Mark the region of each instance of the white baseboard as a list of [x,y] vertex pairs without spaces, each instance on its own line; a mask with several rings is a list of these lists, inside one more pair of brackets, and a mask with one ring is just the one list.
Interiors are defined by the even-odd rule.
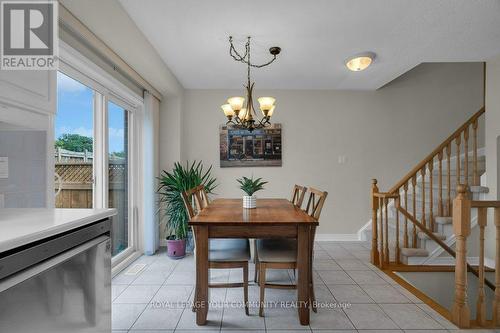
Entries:
[[315,239],[317,241],[360,241],[358,234],[354,233],[356,234],[316,234]]

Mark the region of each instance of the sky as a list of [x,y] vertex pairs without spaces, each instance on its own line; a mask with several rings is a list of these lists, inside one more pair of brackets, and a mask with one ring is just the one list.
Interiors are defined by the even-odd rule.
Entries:
[[[57,83],[58,91],[58,102],[56,119],[55,124],[55,139],[66,133],[77,134],[93,138],[93,90],[77,81],[58,71]],[[124,151],[124,109],[110,102],[108,103],[109,144],[109,153]]]

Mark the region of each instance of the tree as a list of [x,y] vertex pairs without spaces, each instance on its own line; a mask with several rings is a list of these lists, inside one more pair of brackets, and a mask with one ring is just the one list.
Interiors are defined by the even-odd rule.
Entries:
[[73,134],[65,133],[58,137],[55,143],[56,148],[60,148],[76,152],[83,152],[86,150],[92,153],[93,149],[93,139],[89,137],[84,136],[77,134]]
[[112,157],[119,158],[124,158],[126,157],[126,153],[123,151],[119,151],[121,152],[114,152],[110,153],[111,158]]

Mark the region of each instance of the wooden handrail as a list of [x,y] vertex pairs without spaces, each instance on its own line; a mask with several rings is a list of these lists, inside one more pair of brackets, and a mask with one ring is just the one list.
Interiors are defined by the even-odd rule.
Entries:
[[399,194],[395,194],[387,192],[377,192],[372,195],[378,198],[395,199],[399,198]]
[[[396,208],[406,217],[410,220],[423,232],[430,238],[438,244],[447,252],[456,259],[456,252],[440,239],[438,238],[424,226],[408,212],[402,207]],[[479,277],[479,272],[473,267],[467,263],[468,270],[472,272],[476,277]],[[495,290],[495,286],[492,282],[485,278],[485,284],[493,290]]]
[[449,145],[458,137],[462,134],[462,132],[472,124],[485,112],[485,108],[483,107],[478,111],[471,117],[461,126],[435,149],[425,158],[418,164],[408,173],[395,185],[387,193],[393,193],[397,191],[413,177],[419,172],[441,152]]
[[492,201],[472,200],[471,203],[471,207],[474,208],[500,208],[500,201]]

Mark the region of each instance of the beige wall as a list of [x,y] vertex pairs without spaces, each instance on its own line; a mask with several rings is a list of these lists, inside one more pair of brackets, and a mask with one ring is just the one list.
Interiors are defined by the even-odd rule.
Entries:
[[[265,190],[257,194],[261,197],[288,197],[294,183],[317,187],[330,192],[320,223],[319,234],[355,234],[369,219],[369,206],[368,195],[371,178],[378,178],[381,191],[387,190],[391,186],[471,115],[482,107],[482,65],[478,63],[458,63],[454,64],[422,64],[376,92],[260,90],[256,81],[256,96],[270,95],[277,97],[277,107],[273,121],[283,123],[283,166],[263,168],[219,168],[218,126],[226,121],[219,107],[228,96],[243,94],[241,90],[186,90],[183,101],[181,158],[203,160],[206,165],[212,164],[220,185],[216,190],[220,197],[239,197],[243,194],[237,187],[235,179],[241,175],[263,177],[270,181]],[[346,164],[338,164],[339,155],[346,155]]]
[[[492,200],[499,200],[500,186],[499,182],[500,180],[499,174],[500,144],[500,57],[487,61],[486,70],[486,131],[485,135],[486,163],[486,183],[490,191],[488,197]],[[485,251],[487,257],[494,259],[495,245],[495,235],[492,216],[491,214],[488,223],[488,229],[486,233],[486,244]]]
[[159,160],[161,169],[168,169],[172,168],[174,163],[182,159],[181,152],[181,119],[182,97],[167,97],[162,100],[160,107],[160,130],[159,134],[160,150]]

